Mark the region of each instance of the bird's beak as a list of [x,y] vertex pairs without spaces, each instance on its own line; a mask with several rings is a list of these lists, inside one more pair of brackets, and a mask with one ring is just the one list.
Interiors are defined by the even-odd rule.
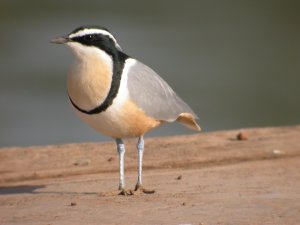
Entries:
[[63,37],[58,37],[51,40],[50,43],[59,44],[63,44],[69,42],[70,40],[68,36],[61,36]]

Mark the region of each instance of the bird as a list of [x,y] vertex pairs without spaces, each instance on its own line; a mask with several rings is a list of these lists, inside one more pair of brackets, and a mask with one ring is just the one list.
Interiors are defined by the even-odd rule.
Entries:
[[125,185],[124,167],[125,147],[123,139],[128,138],[137,138],[138,172],[137,182],[134,191],[138,191],[147,194],[156,192],[153,190],[147,190],[142,184],[142,166],[144,147],[144,137],[145,133],[165,123],[176,121],[185,126],[196,131],[202,130],[196,121],[198,118],[194,112],[173,90],[162,77],[161,77],[152,69],[138,60],[126,54],[122,49],[115,38],[107,28],[95,25],[85,25],[77,28],[67,35],[56,37],[49,42],[56,44],[64,44],[69,47],[74,57],[74,61],[67,76],[67,91],[70,102],[77,115],[92,128],[101,133],[114,139],[116,143],[119,160],[119,194],[126,195],[133,195],[133,190],[126,190]]

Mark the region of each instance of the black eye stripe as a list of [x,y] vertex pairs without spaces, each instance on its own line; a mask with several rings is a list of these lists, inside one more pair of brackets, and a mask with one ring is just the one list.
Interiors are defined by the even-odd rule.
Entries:
[[71,37],[71,41],[80,43],[83,45],[87,46],[91,46],[96,47],[104,51],[110,55],[116,54],[117,50],[118,52],[117,47],[115,41],[108,35],[103,34],[99,33],[91,33],[93,34],[88,34],[80,36],[76,36],[72,38]]
[[112,40],[110,36],[96,33],[97,34],[88,34],[80,36],[76,36],[70,39],[73,41],[78,42],[85,45],[89,46],[93,45],[96,46],[100,43],[110,43],[111,45],[115,45],[114,41]]
[[99,34],[87,34],[85,35],[80,36],[76,36],[72,38],[70,38],[74,41],[79,42],[83,44],[91,45],[93,42],[102,41],[102,40],[107,38],[107,36]]
[[84,39],[88,41],[91,41],[96,39],[97,37],[98,36],[94,34],[91,34],[83,36],[83,40]]

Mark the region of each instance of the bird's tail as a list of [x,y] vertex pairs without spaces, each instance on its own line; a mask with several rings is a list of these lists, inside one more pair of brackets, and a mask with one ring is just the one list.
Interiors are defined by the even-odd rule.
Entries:
[[201,131],[201,129],[199,125],[197,123],[194,116],[189,113],[181,113],[177,119],[176,120],[176,121],[189,128],[197,131]]

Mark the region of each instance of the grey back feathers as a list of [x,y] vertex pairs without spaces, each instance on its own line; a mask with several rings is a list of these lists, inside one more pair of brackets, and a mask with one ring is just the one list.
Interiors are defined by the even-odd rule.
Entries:
[[148,115],[156,119],[170,122],[174,121],[178,118],[181,113],[187,113],[191,114],[194,118],[198,118],[191,108],[181,99],[163,79],[150,68],[138,61],[129,69],[128,75],[128,85],[130,98]]

